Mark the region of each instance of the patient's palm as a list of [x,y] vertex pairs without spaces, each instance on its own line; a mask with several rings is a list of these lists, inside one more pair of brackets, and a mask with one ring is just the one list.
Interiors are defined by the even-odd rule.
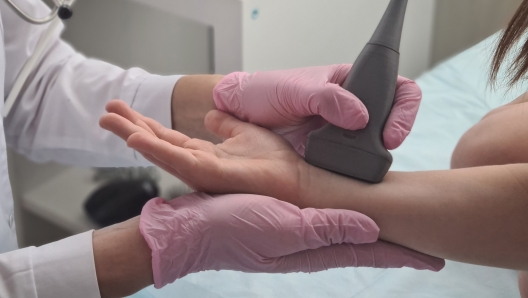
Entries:
[[[225,120],[231,116],[214,112],[225,121],[236,121],[241,129],[237,134],[218,145],[200,140],[192,139],[184,143],[182,147],[186,149],[191,153],[194,160],[189,155],[185,155],[185,160],[176,158],[168,159],[162,157],[161,161],[167,163],[175,170],[171,173],[177,176],[196,190],[217,193],[231,193],[235,192],[263,194],[277,197],[276,192],[280,192],[282,196],[289,194],[293,198],[297,195],[303,161],[287,141],[271,132],[261,128],[233,119]],[[212,126],[211,131],[216,132]]]
[[183,181],[195,190],[213,193],[251,193],[270,196],[296,203],[305,162],[285,139],[265,129],[238,120],[227,114],[217,111],[210,112],[206,118],[206,127],[212,132],[224,139],[223,143],[216,145],[202,140],[192,139],[176,131],[165,128],[160,124],[135,112],[123,103],[114,103],[115,106],[109,105],[108,109],[111,113],[101,118],[101,126],[115,133],[127,141],[129,146],[135,149],[152,162]]

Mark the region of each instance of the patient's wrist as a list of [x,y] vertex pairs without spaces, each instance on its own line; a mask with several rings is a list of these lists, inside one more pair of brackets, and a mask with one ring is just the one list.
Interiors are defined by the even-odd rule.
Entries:
[[358,183],[353,180],[331,172],[311,165],[307,164],[306,169],[306,173],[303,178],[300,199],[300,208],[336,208],[336,204],[339,199],[347,188],[351,187],[351,185],[344,185]]
[[382,183],[376,184],[371,184],[331,172],[308,164],[306,177],[303,182],[302,201],[302,207],[320,208],[343,209],[369,213],[375,209],[371,203],[374,198],[377,203],[388,197],[393,190],[395,185],[401,184],[401,176],[395,172],[389,172]]

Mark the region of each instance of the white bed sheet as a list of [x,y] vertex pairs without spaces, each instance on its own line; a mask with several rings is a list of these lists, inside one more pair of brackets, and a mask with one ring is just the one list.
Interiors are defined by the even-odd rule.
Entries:
[[[290,274],[286,275],[246,274],[235,272],[207,272],[191,275],[160,290],[149,288],[133,296],[135,298],[199,297],[204,298],[239,298],[266,297],[309,298],[314,297],[351,298],[388,297],[392,298],[435,297],[464,298],[470,297],[491,298],[519,297],[516,272],[512,271],[470,265],[447,261],[446,269],[438,273],[402,269],[381,270],[368,268],[350,269],[340,269],[314,274]],[[503,89],[493,92],[487,87],[487,76],[494,37],[487,40],[440,65],[417,80],[423,91],[424,98],[414,130],[402,147],[395,151],[393,170],[408,171],[443,169],[449,169],[450,156],[457,142],[464,132],[477,122],[489,111],[512,100],[522,93],[522,86],[508,92]]]

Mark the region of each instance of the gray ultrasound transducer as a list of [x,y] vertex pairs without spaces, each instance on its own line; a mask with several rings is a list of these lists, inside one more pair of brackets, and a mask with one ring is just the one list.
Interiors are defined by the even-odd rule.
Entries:
[[312,165],[354,178],[373,183],[380,183],[387,173],[392,163],[392,156],[384,146],[383,137],[383,131],[387,120],[392,108],[396,89],[400,56],[399,51],[402,32],[408,0],[391,0],[385,13],[373,36],[356,60],[352,69],[342,87],[357,96],[364,104],[368,111],[370,119],[368,125],[363,130],[351,131],[329,124],[318,130],[311,132],[308,137],[305,160]]

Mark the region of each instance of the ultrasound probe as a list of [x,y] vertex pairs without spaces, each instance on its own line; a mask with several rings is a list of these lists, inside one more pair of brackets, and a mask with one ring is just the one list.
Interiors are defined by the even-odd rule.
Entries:
[[343,175],[373,183],[380,183],[387,173],[392,163],[392,156],[384,146],[383,137],[384,127],[392,109],[396,88],[400,56],[399,51],[402,32],[408,0],[391,0],[387,9],[382,19],[370,41],[361,52],[354,64],[352,69],[342,87],[357,96],[367,108],[370,120],[365,129],[355,131],[351,131],[329,124],[318,130],[311,132],[308,137],[305,159],[308,163]]

